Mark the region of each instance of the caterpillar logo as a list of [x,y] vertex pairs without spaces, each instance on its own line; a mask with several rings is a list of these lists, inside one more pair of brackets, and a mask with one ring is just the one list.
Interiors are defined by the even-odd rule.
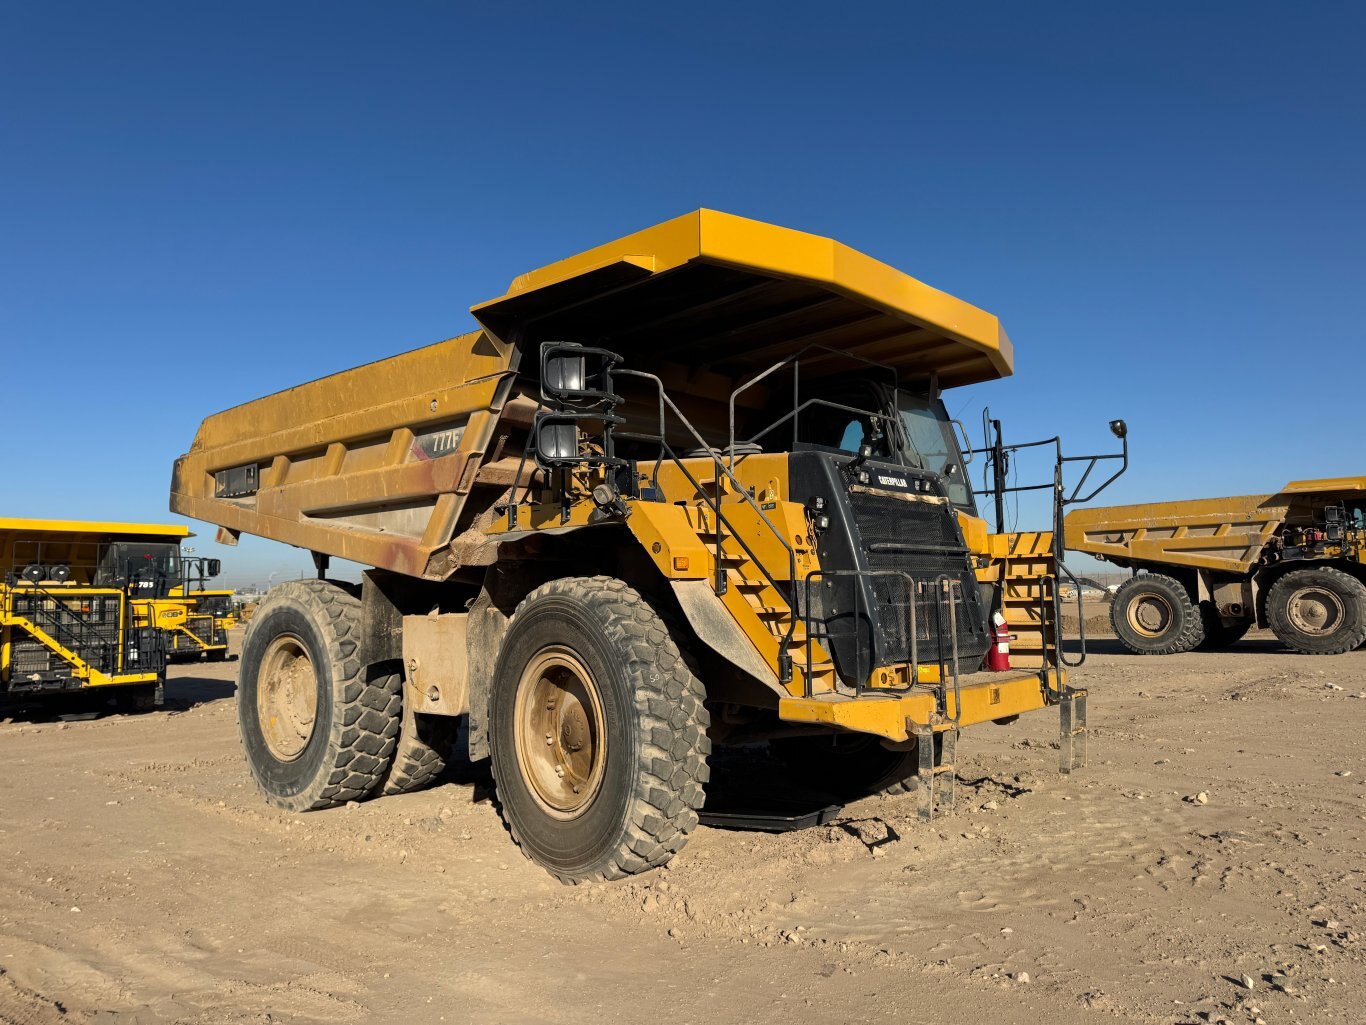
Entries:
[[881,485],[905,488],[909,485],[906,479],[892,476],[879,475],[877,479]]

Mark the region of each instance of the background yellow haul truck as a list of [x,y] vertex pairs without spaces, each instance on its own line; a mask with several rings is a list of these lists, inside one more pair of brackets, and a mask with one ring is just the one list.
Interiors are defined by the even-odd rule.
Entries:
[[1129,649],[1140,654],[1171,654],[1199,647],[1216,648],[1234,644],[1254,625],[1269,627],[1286,646],[1305,654],[1338,654],[1366,643],[1366,476],[1291,482],[1274,494],[1201,499],[1076,510],[1066,516],[1066,547],[1136,571],[1113,595],[1110,617],[1116,634]]
[[[702,210],[517,278],[505,296],[472,308],[481,330],[322,379],[208,417],[173,472],[171,509],[219,525],[221,541],[246,531],[313,551],[320,578],[275,586],[249,623],[239,669],[239,722],[248,763],[269,801],[290,809],[311,809],[422,786],[441,768],[455,717],[468,714],[472,757],[490,756],[502,813],[523,851],[564,881],[618,877],[667,862],[698,820],[713,745],[766,741],[797,779],[818,779],[844,795],[921,786],[922,816],[952,792],[954,742],[960,728],[1060,705],[1064,772],[1082,760],[1085,692],[1073,688],[1060,661],[1054,534],[992,534],[978,514],[957,436],[938,389],[1008,376],[1014,352],[995,317],[828,239]],[[359,587],[323,580],[331,555],[371,566]],[[1007,629],[1015,635],[1013,671],[986,671],[988,650]]]
[[108,692],[130,709],[150,708],[161,703],[164,678],[164,638],[134,607],[135,572],[144,572],[144,541],[165,529],[151,525],[0,518],[0,677],[0,694],[33,695],[109,688]]
[[228,631],[238,624],[232,589],[210,589],[207,582],[221,573],[221,561],[213,558],[189,557],[181,554],[182,582],[170,588],[168,597],[185,608],[184,626],[168,632],[168,657],[174,660],[203,657],[209,661],[225,661],[228,655]]

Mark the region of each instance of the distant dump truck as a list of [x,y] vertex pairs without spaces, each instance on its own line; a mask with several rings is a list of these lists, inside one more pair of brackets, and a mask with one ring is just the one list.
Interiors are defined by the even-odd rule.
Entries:
[[185,529],[126,523],[0,518],[0,694],[32,696],[85,691],[108,693],[130,710],[151,708],[161,703],[164,683],[164,638],[138,609],[138,582],[149,574],[173,571],[163,554],[152,554],[165,529]]
[[[297,811],[420,788],[440,772],[458,716],[467,715],[471,757],[490,757],[502,815],[522,851],[564,881],[619,877],[665,863],[682,846],[702,807],[713,745],[764,742],[799,776],[846,794],[921,788],[921,815],[933,814],[936,775],[951,800],[954,743],[960,728],[1060,706],[1064,771],[1082,761],[1086,693],[1070,684],[1058,650],[1055,533],[991,533],[978,512],[959,439],[939,392],[1011,374],[1014,350],[995,317],[833,241],[712,211],[698,211],[517,278],[503,297],[472,307],[480,330],[271,395],[207,418],[173,472],[171,509],[219,525],[222,542],[248,532],[312,551],[320,579],[286,582],[268,592],[249,624],[239,666],[239,724],[249,767],[270,802]],[[358,587],[324,579],[332,556],[371,566]],[[1014,670],[999,670],[1007,631]]]
[[1333,654],[1353,650],[1366,640],[1366,476],[1291,482],[1275,494],[1082,509],[1067,514],[1065,524],[1066,547],[1139,571],[1115,592],[1110,614],[1115,632],[1128,648],[1142,654],[1164,654],[1234,644],[1255,624],[1269,628],[1288,647],[1307,654]]
[[228,632],[238,624],[232,589],[211,589],[208,581],[221,573],[221,560],[213,558],[181,556],[182,575],[180,583],[170,587],[168,597],[184,606],[186,611],[183,627],[168,634],[168,657],[173,660],[195,659],[202,658],[208,661],[225,661],[228,655]]

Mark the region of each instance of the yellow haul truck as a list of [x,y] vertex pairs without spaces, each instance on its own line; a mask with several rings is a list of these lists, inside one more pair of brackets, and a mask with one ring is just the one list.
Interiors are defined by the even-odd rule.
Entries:
[[[247,762],[269,802],[298,811],[419,788],[440,770],[457,716],[467,715],[471,757],[490,757],[502,814],[522,851],[565,882],[619,877],[668,862],[699,819],[712,745],[764,741],[798,775],[850,794],[919,787],[922,817],[952,797],[954,745],[960,728],[1060,706],[1064,772],[1083,761],[1086,693],[1070,684],[1057,643],[1056,533],[992,534],[980,515],[939,390],[1010,375],[1014,350],[995,317],[831,240],[703,209],[517,278],[505,295],[472,308],[479,330],[256,400],[207,418],[172,474],[171,509],[219,525],[223,542],[248,532],[311,550],[320,577],[272,588],[249,624],[239,665],[239,721]],[[984,671],[997,611],[1014,637],[1012,671]],[[323,579],[332,556],[371,566],[358,586]]]
[[197,607],[196,600],[184,596],[189,584],[181,551],[181,542],[192,535],[184,525],[141,525],[136,535],[112,529],[99,539],[110,553],[109,557],[118,567],[118,579],[128,590],[136,625],[154,627],[161,633],[166,656],[206,655],[220,660],[226,656],[227,645],[226,634],[214,612]]
[[1166,654],[1235,644],[1254,624],[1267,627],[1287,646],[1306,654],[1333,654],[1353,650],[1366,639],[1366,476],[1291,482],[1275,494],[1206,499],[1075,510],[1065,517],[1066,547],[1136,571],[1114,594],[1110,617],[1116,634],[1129,649],[1140,654]]
[[142,571],[141,545],[164,528],[141,524],[0,518],[0,689],[0,694],[29,695],[105,688],[129,709],[151,708],[161,704],[164,680],[164,645],[162,636],[135,608],[134,571]]
[[221,559],[188,556],[181,555],[182,581],[169,589],[169,598],[184,606],[185,612],[183,627],[168,632],[168,657],[172,659],[203,658],[209,661],[225,661],[228,654],[228,631],[237,625],[234,592],[230,589],[210,589],[207,582],[221,573]]

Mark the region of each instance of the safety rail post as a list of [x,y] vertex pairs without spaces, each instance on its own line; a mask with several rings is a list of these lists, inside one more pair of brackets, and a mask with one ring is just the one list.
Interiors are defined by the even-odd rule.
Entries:
[[796,599],[797,575],[795,550],[782,532],[771,521],[755,498],[742,484],[723,460],[706,442],[679,408],[668,396],[661,380],[657,375],[630,369],[614,369],[611,374],[638,378],[654,384],[659,400],[659,443],[661,448],[680,469],[701,495],[706,493],[667,442],[667,412],[671,412],[697,443],[698,448],[707,452],[717,473],[714,492],[710,505],[714,513],[716,530],[715,559],[717,570],[716,593],[724,594],[726,585],[723,560],[723,530],[730,530],[732,536],[774,589],[783,593],[776,579],[740,534],[732,529],[722,510],[721,474],[725,476],[740,499],[754,511],[787,553],[789,564],[788,579],[791,587],[790,612],[785,635],[780,646],[779,675],[783,683],[790,682],[792,670],[791,648],[797,619]]

